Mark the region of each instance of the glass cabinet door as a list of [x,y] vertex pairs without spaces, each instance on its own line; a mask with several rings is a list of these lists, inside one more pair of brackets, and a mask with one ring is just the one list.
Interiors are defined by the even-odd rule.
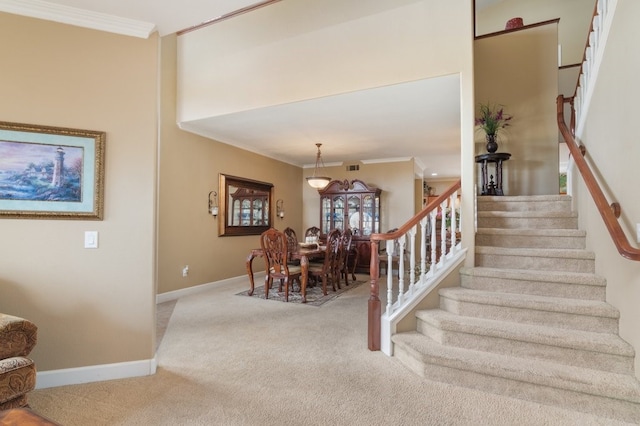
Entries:
[[333,224],[332,229],[338,229],[342,230],[346,228],[344,228],[344,212],[345,214],[344,196],[336,196],[333,200]]
[[240,220],[240,225],[243,226],[248,226],[250,225],[251,217],[251,201],[247,199],[243,199],[242,201],[241,199]]
[[349,220],[348,225],[352,231],[353,235],[361,235],[362,227],[360,215],[360,196],[349,196],[347,201],[348,207],[348,216]]
[[363,198],[362,219],[362,228],[363,232],[362,235],[367,236],[371,235],[374,231],[374,222],[375,212],[374,207],[375,205],[373,196],[369,195],[365,195]]
[[328,197],[322,197],[321,202],[321,233],[326,235],[330,232],[332,220],[331,215],[331,199]]

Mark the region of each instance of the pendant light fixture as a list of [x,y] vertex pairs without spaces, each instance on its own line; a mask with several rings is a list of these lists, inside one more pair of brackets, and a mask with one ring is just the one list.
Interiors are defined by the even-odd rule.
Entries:
[[309,185],[316,189],[321,189],[327,186],[331,180],[331,177],[322,176],[318,176],[319,168],[321,163],[324,168],[324,162],[322,161],[320,148],[322,144],[320,143],[316,143],[317,149],[317,153],[315,167],[314,171],[312,176],[306,178]]

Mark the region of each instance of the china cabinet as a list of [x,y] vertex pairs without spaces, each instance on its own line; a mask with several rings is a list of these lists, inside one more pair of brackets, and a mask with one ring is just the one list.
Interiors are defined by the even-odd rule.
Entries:
[[325,239],[329,232],[333,229],[351,229],[353,235],[352,242],[353,251],[352,257],[355,261],[356,272],[369,272],[370,262],[370,243],[369,239],[371,234],[380,232],[380,199],[381,189],[369,186],[360,180],[345,181],[333,180],[324,189],[319,190],[320,198],[320,219],[321,239]]

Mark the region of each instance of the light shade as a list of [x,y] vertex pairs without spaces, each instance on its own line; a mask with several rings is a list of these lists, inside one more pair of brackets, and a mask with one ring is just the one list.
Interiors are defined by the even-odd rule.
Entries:
[[321,189],[325,187],[330,183],[331,179],[332,178],[326,177],[311,176],[306,178],[309,185],[312,187],[317,189]]
[[321,189],[325,187],[330,183],[331,179],[330,177],[322,176],[317,176],[320,164],[324,165],[323,161],[322,161],[320,148],[322,144],[320,143],[316,143],[317,149],[317,153],[315,166],[314,171],[312,176],[306,178],[309,185],[313,188],[317,189]]

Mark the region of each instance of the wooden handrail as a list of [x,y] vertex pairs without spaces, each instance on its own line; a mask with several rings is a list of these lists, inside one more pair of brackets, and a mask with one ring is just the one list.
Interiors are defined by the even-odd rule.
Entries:
[[453,185],[444,192],[444,193],[428,204],[418,213],[405,224],[395,231],[386,233],[375,233],[370,236],[371,246],[370,277],[370,297],[368,301],[368,348],[372,351],[378,351],[381,347],[381,304],[379,296],[379,286],[378,282],[379,270],[379,257],[378,257],[380,242],[384,241],[397,239],[406,234],[432,211],[436,209],[461,187],[461,180],[459,180]]
[[429,212],[438,207],[453,194],[453,193],[461,188],[461,180],[459,180],[449,188],[442,194],[428,204],[418,213],[405,224],[393,232],[383,233],[375,233],[370,236],[371,241],[375,240],[378,241],[393,240],[398,238],[407,233],[411,228],[419,223]]
[[[579,146],[566,124],[564,117],[564,102],[573,102],[573,98],[565,99],[562,94],[557,97],[557,120],[559,129],[590,194],[592,197],[610,235],[620,255],[629,260],[640,261],[640,249],[633,247],[629,242],[616,217],[615,210],[619,205],[608,204],[607,200],[584,157],[585,150],[583,146]],[[572,116],[575,114],[572,107]]]
[[493,37],[504,34],[529,29],[536,27],[541,26],[552,24],[558,24],[561,18],[557,18],[530,24],[515,28],[502,30],[477,36],[474,37],[474,40],[479,40],[485,38]]

